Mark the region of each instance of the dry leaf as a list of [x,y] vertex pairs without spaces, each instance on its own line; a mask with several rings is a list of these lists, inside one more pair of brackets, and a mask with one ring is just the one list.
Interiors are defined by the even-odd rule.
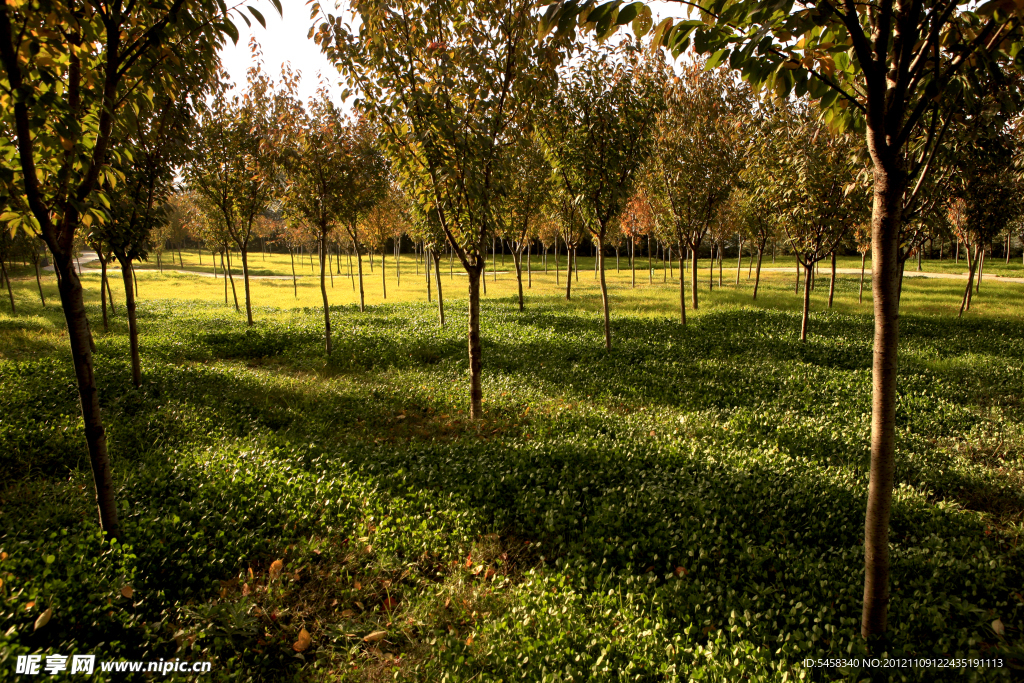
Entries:
[[123,586],[120,592],[123,597],[130,599],[133,597],[133,590],[131,586],[127,585]]
[[269,569],[270,578],[272,581],[279,578],[283,569],[283,561],[279,559],[272,562]]
[[466,646],[470,646],[474,640],[474,636],[471,634],[472,635],[468,636],[465,642]]
[[48,608],[44,611],[43,611],[35,621],[34,630],[37,630],[43,627],[50,621],[52,614],[52,610]]
[[356,603],[355,601],[356,606],[360,608],[358,609],[365,611],[365,608],[362,602],[357,601]]
[[302,628],[299,633],[297,641],[291,647],[297,652],[302,652],[308,649],[311,643],[311,639],[310,635],[306,629]]
[[361,590],[362,587],[361,582],[357,581],[355,581],[354,586],[355,590]]
[[487,568],[487,569],[484,574],[484,580],[488,580],[489,579],[493,576],[495,575],[495,570],[492,568]]
[[24,608],[26,611],[30,609],[35,606],[35,602],[34,601],[30,601],[25,604],[25,608]]
[[674,571],[674,572],[677,577],[688,574],[687,570],[683,567],[682,566],[678,566]]
[[3,585],[3,581],[1,578],[0,580],[0,587],[1,589]]
[[346,609],[341,612],[341,616],[344,618],[350,618],[356,615],[354,611],[350,609]]
[[252,580],[254,577],[254,573],[252,568],[250,566],[248,569],[248,575],[250,580]]
[[0,561],[3,561],[7,559],[8,558],[8,554],[5,552],[0,552]]
[[397,606],[398,602],[394,597],[389,597],[383,601],[382,606],[385,611],[389,611],[394,609]]
[[1005,635],[1005,629],[1004,625],[999,618],[993,621],[991,625],[993,630],[997,635],[1001,636]]
[[449,608],[449,607],[451,603],[451,599],[452,598],[448,597],[445,602],[444,607],[445,609]]
[[295,581],[299,581],[300,579],[300,574],[297,570],[292,576],[293,580]]
[[251,591],[250,587],[248,583],[244,583],[242,589],[242,595],[245,596],[249,596],[251,592]]
[[372,643],[377,642],[381,640],[387,635],[387,631],[375,631],[369,634],[363,638],[363,642]]

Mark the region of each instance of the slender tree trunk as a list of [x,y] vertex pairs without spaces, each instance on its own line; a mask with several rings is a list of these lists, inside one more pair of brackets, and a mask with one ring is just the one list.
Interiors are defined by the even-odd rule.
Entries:
[[574,245],[571,255],[571,265],[572,271],[575,275],[575,280],[578,284],[579,280],[578,255],[578,245]]
[[836,282],[836,254],[834,249],[831,254],[831,274],[828,304],[828,308],[832,308]]
[[[754,260],[755,255],[753,250],[750,250],[750,256],[748,264],[748,280],[751,279]],[[759,247],[759,251],[763,248]]]
[[737,269],[736,274],[736,285],[738,286],[740,282],[740,278],[742,261],[742,249],[743,243],[741,239],[738,242]]
[[60,256],[52,251],[55,269],[58,274],[58,285],[67,326],[69,343],[79,391],[85,433],[95,487],[100,528],[114,538],[121,538],[110,463],[93,363],[92,341],[85,309],[81,283],[69,256]]
[[430,266],[431,260],[430,252],[432,251],[431,247],[424,245],[423,253],[424,261],[424,272],[428,303],[432,301],[431,280]]
[[[876,158],[874,169],[872,227],[872,282],[875,333],[873,342],[871,455],[868,496],[865,519],[865,581],[861,631],[864,639],[886,631],[889,591],[889,528],[894,477],[895,423],[898,358],[898,302],[900,209],[906,185],[905,175],[895,162],[886,170]],[[868,131],[869,140],[883,133]]]
[[764,247],[759,245],[757,252],[757,257],[756,261],[757,263],[753,295],[753,300],[756,300],[757,292],[758,292],[760,275],[762,263]]
[[482,403],[482,352],[480,334],[480,280],[482,276],[483,267],[471,267],[467,272],[469,283],[469,298],[468,343],[470,371],[470,419],[477,420],[483,418]]
[[980,252],[977,247],[975,259],[977,263],[977,276],[975,292],[980,294],[980,287],[983,276],[986,257],[986,245],[983,243],[980,244]]
[[39,261],[39,256],[37,252],[33,251],[36,280],[42,306],[46,307],[46,302],[42,286],[41,285],[41,279]]
[[796,255],[796,276],[794,293],[799,295],[799,288],[801,277],[801,266],[799,258],[799,255]]
[[243,270],[243,278],[247,319],[247,325],[252,327],[253,323],[250,283],[247,259],[248,253],[248,244],[240,245]]
[[445,315],[443,299],[441,278],[440,271],[440,260],[441,256],[440,252],[432,251],[432,255],[434,264],[435,282],[437,289],[437,296],[439,319],[440,327],[445,328]]
[[290,259],[291,263],[291,269],[293,277],[293,293],[295,298],[297,299],[297,278],[295,269],[294,254],[294,248],[289,248]]
[[114,303],[112,296],[112,288],[108,280],[107,289],[107,294],[110,311],[111,315],[114,316],[116,315],[116,311]]
[[526,252],[527,260],[526,258],[527,266],[527,284],[528,288],[532,289],[532,242],[527,242]]
[[714,273],[714,268],[716,259],[715,256],[715,246],[714,242],[710,245],[709,260],[709,292],[713,291]]
[[233,299],[236,312],[240,312],[240,308],[237,296],[237,292],[233,278],[233,272],[231,266],[231,261],[230,250],[227,250],[227,270],[228,278],[230,282]]
[[360,249],[356,240],[353,240],[354,249],[356,256],[357,273],[358,283],[359,298],[360,312],[364,312],[365,308],[365,301],[363,275],[362,254]]
[[608,293],[605,275],[604,250],[603,237],[599,237],[597,245],[597,254],[600,286],[601,290],[604,325],[605,347],[607,352],[611,350],[611,336]]
[[382,275],[382,288],[383,298],[386,302],[387,295],[386,288],[386,251],[382,246],[380,263]]
[[124,255],[116,254],[121,270],[126,298],[126,310],[128,322],[133,385],[138,389],[141,385],[141,365],[139,347],[136,305],[135,297],[133,296],[132,277],[134,269],[129,259]]
[[682,276],[685,271],[685,250],[681,248],[679,255],[680,270],[679,287],[680,315],[681,324],[685,327],[686,323],[686,311],[685,288],[685,277]]
[[331,324],[330,315],[330,311],[326,283],[325,271],[328,266],[326,261],[327,255],[327,242],[326,227],[321,227],[319,244],[320,276],[320,286],[322,297],[325,327],[325,347],[326,353],[329,357],[332,352]]
[[572,269],[574,250],[567,243],[567,272],[566,295],[566,299],[567,301],[571,299]]
[[139,291],[137,277],[133,266],[132,271],[132,276],[134,287],[135,292],[135,296],[137,299],[139,295]]
[[7,287],[8,291],[12,315],[16,315],[16,308],[12,290],[11,281],[2,257],[0,257],[0,275],[2,275]]
[[863,301],[864,281],[865,279],[866,259],[866,250],[862,254],[862,264],[860,281],[859,298],[859,302],[862,303]]
[[330,244],[327,244],[325,248],[326,252],[326,267],[330,277],[331,288],[333,289],[334,285],[334,265],[333,261]]
[[396,282],[396,286],[400,288],[400,240],[396,239],[395,252],[395,262]]
[[630,241],[630,257],[631,279],[631,287],[635,288],[636,284],[635,261],[635,241],[631,236]]
[[922,255],[923,245],[917,248],[917,271],[919,272],[923,270],[922,265]]
[[723,287],[723,256],[724,244],[721,242],[719,242],[718,247],[718,255],[717,259],[719,278],[719,288]]
[[653,265],[651,247],[651,239],[649,235],[647,237],[648,263],[649,279],[649,284],[653,284]]
[[516,274],[518,289],[518,301],[519,309],[522,313],[524,307],[523,288],[522,275],[521,258],[522,252],[520,248],[513,245],[512,253]]
[[958,237],[956,241],[955,258],[955,264],[958,264],[959,260],[960,246],[960,241]]
[[962,299],[959,315],[960,318],[965,311],[969,311],[970,306],[974,289],[974,277],[979,256],[977,254],[977,247],[975,253],[972,257],[970,242],[966,246],[968,266],[968,281]]
[[692,263],[691,272],[691,309],[696,312],[699,308],[698,295],[698,266],[697,251],[699,245],[690,247],[690,254]]
[[810,294],[810,283],[813,271],[813,264],[808,264],[805,268],[805,282],[803,298],[803,304],[801,328],[801,341],[806,341],[809,316]]
[[107,273],[107,264],[106,260],[102,254],[97,254],[100,256],[101,268],[101,306],[103,326],[105,332],[109,332],[107,309],[107,303],[106,299],[108,283],[106,275]]
[[558,243],[557,237],[555,241],[554,252],[554,269],[556,277],[556,286],[560,286],[560,273]]

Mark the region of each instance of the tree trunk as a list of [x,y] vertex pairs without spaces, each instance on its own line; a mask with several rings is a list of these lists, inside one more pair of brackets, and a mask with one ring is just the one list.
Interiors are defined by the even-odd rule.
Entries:
[[532,265],[531,261],[532,253],[532,242],[527,242],[526,254],[527,256],[526,263],[527,261],[527,284],[528,288],[532,289]]
[[803,298],[803,305],[801,329],[801,341],[806,341],[809,316],[810,294],[810,286],[813,270],[813,264],[809,262],[805,267],[805,282]]
[[291,263],[291,267],[293,278],[293,293],[295,298],[297,299],[297,279],[295,270],[294,255],[294,248],[289,248],[290,259]]
[[251,302],[250,282],[247,262],[248,248],[248,244],[240,245],[240,247],[243,269],[243,278],[245,297],[247,320],[247,326],[253,326],[253,320]]
[[133,384],[138,389],[141,385],[141,367],[139,347],[136,308],[136,303],[132,286],[132,276],[134,272],[131,262],[127,257],[117,253],[116,257],[121,267],[122,277],[126,298],[125,302],[128,321]]
[[357,241],[353,240],[353,244],[356,257],[360,312],[364,312],[365,308],[365,302],[363,276],[362,255],[359,247]]
[[226,249],[227,255],[227,264],[226,271],[228,274],[228,278],[230,281],[232,295],[234,300],[234,304],[236,312],[240,312],[240,308],[237,297],[237,292],[233,278],[233,273],[231,267],[230,251]]
[[424,245],[423,253],[424,261],[424,271],[428,303],[432,301],[431,281],[430,264],[432,260],[430,254],[432,250],[429,246]]
[[796,276],[794,292],[795,294],[799,294],[799,290],[801,270],[801,266],[799,258],[799,255],[796,255]]
[[3,279],[6,283],[8,291],[12,315],[16,315],[16,308],[11,285],[11,281],[2,257],[0,259],[0,273],[3,277]]
[[[872,226],[872,288],[874,308],[874,320],[871,454],[868,497],[865,519],[865,579],[861,631],[865,639],[886,631],[889,593],[889,527],[894,476],[895,422],[898,357],[898,303],[897,296],[900,260],[898,255],[901,204],[907,180],[897,164],[886,170],[876,159],[874,171]],[[869,139],[882,133],[868,132]]]
[[685,265],[685,250],[680,249],[679,257],[680,265],[679,294],[680,306],[681,324],[685,327],[686,323],[685,290],[685,278],[683,276]]
[[653,265],[651,247],[651,240],[649,234],[647,237],[648,259],[649,280],[649,284],[653,284]]
[[737,269],[736,274],[736,285],[738,286],[740,282],[740,278],[742,261],[742,249],[743,243],[741,239],[738,242]]
[[520,248],[513,245],[512,254],[515,268],[518,287],[518,303],[520,312],[524,311],[523,285],[522,279],[521,256],[522,252]]
[[958,317],[962,317],[964,312],[969,310],[974,288],[974,279],[978,257],[976,248],[973,258],[970,245],[968,242],[967,247],[967,256],[969,273],[967,285],[962,298],[962,301]]
[[757,251],[757,263],[753,295],[753,300],[756,300],[757,292],[758,292],[760,275],[761,270],[764,247],[760,246]]
[[630,257],[631,279],[631,287],[635,288],[636,284],[635,267],[635,244],[633,239],[631,236],[630,241]]
[[70,348],[78,386],[86,439],[94,481],[100,528],[114,538],[121,537],[105,431],[102,421],[98,390],[95,379],[91,336],[85,309],[81,284],[69,256],[60,257],[51,250],[54,257],[55,271],[59,274],[58,285],[67,326]]
[[320,286],[324,311],[325,331],[325,345],[326,353],[329,357],[332,352],[331,326],[330,313],[326,284],[325,270],[328,266],[326,261],[327,255],[327,248],[326,229],[322,227],[320,238]]
[[568,302],[571,298],[572,270],[573,258],[573,249],[567,244],[567,272],[566,295],[566,299]]
[[601,289],[604,325],[605,347],[607,352],[611,350],[611,337],[609,307],[608,294],[605,273],[603,239],[599,237],[597,247],[597,253],[600,287]]
[[691,273],[691,309],[696,312],[699,308],[698,297],[698,259],[696,259],[698,243],[697,247],[691,246],[691,250],[690,253],[692,262]]
[[107,264],[106,260],[102,254],[97,254],[100,256],[101,268],[101,306],[103,326],[105,332],[109,332],[107,309],[107,303],[106,299],[108,283],[106,275],[107,273]]
[[441,279],[440,270],[440,260],[441,256],[440,252],[431,251],[433,257],[435,276],[435,282],[437,289],[437,298],[440,327],[445,328],[445,316],[443,300]]
[[719,274],[719,284],[720,288],[723,287],[723,256],[724,244],[721,242],[719,242],[718,247],[718,253],[717,262]]
[[986,245],[982,242],[980,245],[980,252],[976,247],[976,254],[975,259],[977,263],[977,276],[975,292],[980,294],[980,287],[983,276],[986,257]]
[[709,260],[709,292],[713,290],[714,272],[715,260],[716,262],[715,253],[715,246],[714,242],[710,245]]
[[469,299],[468,342],[470,373],[470,418],[474,420],[482,419],[482,388],[481,384],[482,364],[482,353],[480,335],[480,281],[483,270],[482,266],[468,269],[467,273],[469,282]]
[[42,306],[46,307],[46,302],[43,290],[41,284],[41,280],[39,262],[39,257],[37,252],[33,251],[36,280]]
[[386,295],[387,297],[386,288],[386,251],[382,246],[380,263],[382,275],[382,290],[383,298],[386,302]]
[[829,295],[828,302],[828,308],[832,308],[836,282],[836,254],[834,249],[831,254],[831,274]]

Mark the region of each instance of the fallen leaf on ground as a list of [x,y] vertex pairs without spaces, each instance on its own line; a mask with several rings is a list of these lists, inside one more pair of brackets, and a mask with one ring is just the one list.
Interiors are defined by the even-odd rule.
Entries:
[[34,626],[34,630],[37,630],[43,627],[50,621],[52,614],[51,608],[47,608],[44,612],[43,611],[35,621]]
[[269,570],[270,578],[271,580],[275,580],[280,577],[281,573],[283,569],[283,561],[279,559],[271,563]]
[[311,641],[310,633],[303,627],[299,632],[297,640],[291,647],[297,652],[302,652],[309,648]]
[[383,639],[386,635],[388,631],[374,631],[363,638],[364,642],[372,643],[377,642]]

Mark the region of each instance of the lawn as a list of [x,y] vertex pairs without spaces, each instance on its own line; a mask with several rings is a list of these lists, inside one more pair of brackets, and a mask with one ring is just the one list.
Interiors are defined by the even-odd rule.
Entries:
[[[15,280],[18,315],[0,301],[0,468],[7,473],[0,496],[0,680],[10,676],[18,653],[94,653],[105,659],[213,661],[213,671],[197,681],[682,681],[885,680],[877,668],[803,668],[805,658],[860,658],[868,652],[859,635],[870,414],[872,329],[869,298],[859,303],[857,276],[839,278],[834,310],[826,311],[827,277],[813,291],[810,339],[799,343],[799,306],[791,273],[766,274],[756,304],[744,268],[738,288],[726,261],[723,287],[707,292],[707,268],[701,270],[701,309],[678,324],[678,288],[638,270],[635,289],[626,270],[611,274],[614,349],[605,353],[593,261],[584,259],[569,303],[550,273],[535,272],[523,313],[516,306],[514,271],[499,266],[482,305],[485,418],[468,421],[465,278],[442,269],[449,325],[442,330],[411,257],[404,257],[401,286],[390,271],[386,304],[376,271],[367,275],[367,311],[360,313],[343,264],[330,291],[336,351],[325,359],[319,284],[307,261],[295,295],[291,280],[253,280],[254,328],[224,302],[224,281],[195,275],[139,273],[143,387],[132,389],[119,277],[109,331],[102,331],[96,274],[83,276],[97,350],[97,370],[126,544],[100,542],[73,375],[52,278],[45,285],[50,306],[41,306],[30,274]],[[908,279],[904,285],[890,623],[887,656],[976,658],[1003,666],[888,669],[888,680],[1012,680],[1024,674],[1024,326],[1019,285],[987,279],[970,313],[957,320],[962,281]],[[265,272],[281,272],[287,257],[276,256]]]

